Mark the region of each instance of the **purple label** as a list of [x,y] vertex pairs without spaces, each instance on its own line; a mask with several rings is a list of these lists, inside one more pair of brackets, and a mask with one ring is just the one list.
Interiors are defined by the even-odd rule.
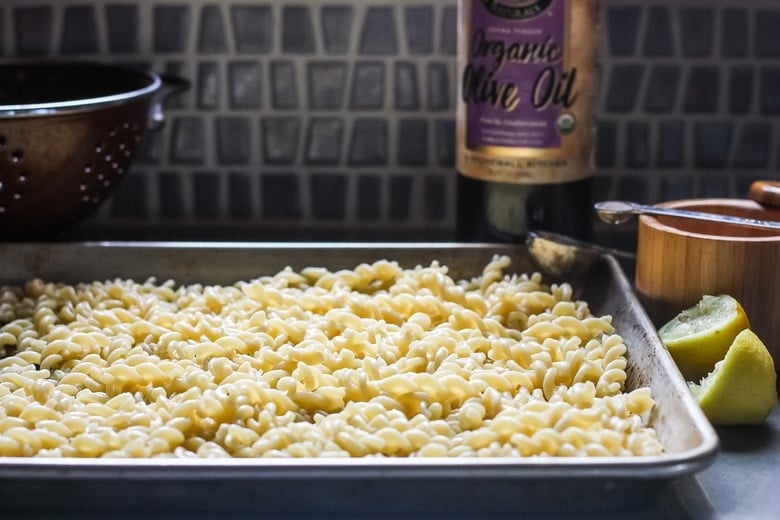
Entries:
[[566,0],[476,0],[471,2],[472,8],[469,26],[469,53],[463,74],[462,95],[467,107],[467,147],[473,149],[488,146],[519,148],[560,148],[561,132],[569,132],[573,121],[569,115],[562,117],[575,101],[574,85],[576,78],[576,69],[564,70]]

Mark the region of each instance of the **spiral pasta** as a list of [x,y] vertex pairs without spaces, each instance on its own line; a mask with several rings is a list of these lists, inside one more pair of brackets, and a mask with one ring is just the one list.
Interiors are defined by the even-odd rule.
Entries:
[[173,282],[117,280],[70,285],[31,280],[23,287],[3,287],[0,292],[0,456],[59,457],[286,457],[405,456],[433,457],[616,456],[657,455],[664,451],[647,419],[654,402],[647,387],[625,392],[626,345],[613,329],[610,316],[594,317],[584,301],[574,301],[569,284],[545,286],[540,275],[508,275],[509,258],[497,255],[474,280],[453,280],[439,263],[407,269],[385,260],[335,272],[320,268],[292,269],[227,286],[199,285],[178,286]]

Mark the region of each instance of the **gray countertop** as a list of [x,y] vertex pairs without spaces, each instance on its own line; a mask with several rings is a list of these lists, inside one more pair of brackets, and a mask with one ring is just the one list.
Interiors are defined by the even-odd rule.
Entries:
[[767,519],[780,517],[780,407],[776,406],[765,425],[754,427],[717,427],[721,445],[721,451],[714,464],[696,477],[695,482],[681,483],[674,487],[682,503],[693,518],[738,518]]
[[[694,477],[673,483],[670,489],[665,490],[649,502],[607,514],[606,518],[617,518],[724,519],[774,519],[780,517],[780,406],[776,406],[765,424],[760,426],[716,427],[722,449],[712,465]],[[584,513],[582,518],[589,518],[595,515]]]
[[[516,503],[511,496],[507,497],[506,503],[494,508],[495,514],[482,518],[599,518],[603,519],[622,518],[657,519],[662,518],[687,519],[767,519],[780,517],[780,406],[776,406],[765,425],[750,427],[716,427],[720,442],[720,452],[712,465],[695,476],[675,482],[651,497],[648,501],[624,508],[594,512],[584,511],[576,515],[571,512],[527,515],[523,504]],[[52,504],[48,510],[40,515],[25,513],[23,518],[88,518],[176,518],[180,516],[166,512],[145,511],[141,514],[122,513],[121,507],[113,511],[86,511],[58,515],[56,504]],[[263,517],[257,510],[245,511],[236,503],[227,506],[220,518],[254,518]],[[407,511],[402,518],[458,518],[457,514],[430,515],[430,507],[424,512]],[[399,516],[382,514],[381,510],[347,518],[396,518]],[[180,518],[194,519],[215,517],[208,514],[200,515],[188,512]],[[333,514],[314,514],[314,518],[334,518]],[[5,514],[0,504],[0,518],[15,518]],[[470,519],[474,517],[472,512],[461,517]],[[631,277],[629,265],[627,271]],[[614,242],[607,245],[615,246]]]

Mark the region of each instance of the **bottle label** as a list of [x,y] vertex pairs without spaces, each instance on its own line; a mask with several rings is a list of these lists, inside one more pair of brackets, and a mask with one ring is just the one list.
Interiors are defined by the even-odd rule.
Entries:
[[539,183],[565,182],[591,176],[592,135],[591,114],[594,85],[597,12],[595,0],[461,0],[459,44],[460,100],[458,110],[458,171],[471,177],[502,182]]

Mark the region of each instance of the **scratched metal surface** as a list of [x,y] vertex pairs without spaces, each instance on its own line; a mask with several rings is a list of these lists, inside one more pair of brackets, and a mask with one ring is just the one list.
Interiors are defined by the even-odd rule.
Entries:
[[[594,314],[609,314],[628,347],[628,389],[649,384],[657,405],[650,419],[666,451],[662,456],[623,458],[575,458],[409,459],[393,458],[273,460],[259,459],[197,460],[148,459],[140,460],[0,458],[0,502],[7,511],[104,511],[141,512],[150,510],[195,511],[206,514],[229,510],[230,505],[273,515],[310,511],[353,515],[368,511],[390,514],[421,512],[462,514],[536,510],[553,511],[589,511],[622,507],[652,498],[675,481],[698,473],[713,461],[718,451],[718,437],[695,403],[615,260],[607,255],[586,272],[569,280],[575,288],[575,296],[587,300]],[[295,268],[314,265],[336,269],[384,258],[412,267],[436,260],[449,266],[453,277],[474,276],[494,254],[509,254],[513,259],[512,271],[527,272],[536,269],[525,247],[489,244],[444,244],[136,243],[0,243],[0,284],[19,284],[32,277],[71,283],[124,277],[142,280],[152,276],[184,283],[230,283],[276,272],[288,265]]]

